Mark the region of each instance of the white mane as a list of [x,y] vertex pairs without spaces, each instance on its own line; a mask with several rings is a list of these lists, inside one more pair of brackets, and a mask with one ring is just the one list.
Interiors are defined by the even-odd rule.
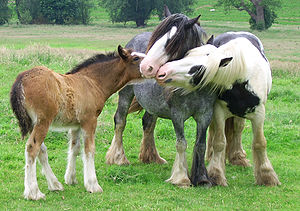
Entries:
[[[215,51],[208,55],[206,66],[206,70],[202,79],[197,87],[198,88],[204,87],[208,84],[211,84],[213,89],[226,89],[231,87],[234,82],[238,80],[245,81],[251,73],[251,69],[247,68],[246,58],[253,58],[262,57],[257,48],[252,45],[250,41],[243,37],[232,40],[216,49]],[[219,67],[220,60],[227,57],[233,57],[232,61],[225,67]],[[196,50],[203,52],[201,47]]]

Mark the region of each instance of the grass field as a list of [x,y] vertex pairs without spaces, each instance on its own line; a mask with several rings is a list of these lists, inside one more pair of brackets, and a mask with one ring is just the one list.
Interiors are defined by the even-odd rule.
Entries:
[[[140,141],[142,137],[141,114],[128,116],[126,129],[124,135],[124,145],[127,157],[132,164],[128,166],[109,166],[105,164],[105,154],[110,145],[113,135],[113,116],[116,108],[118,97],[114,95],[108,100],[104,109],[98,120],[98,125],[96,135],[96,152],[95,161],[97,178],[104,191],[102,194],[90,194],[86,192],[83,183],[83,167],[80,157],[77,161],[77,178],[79,183],[74,186],[64,185],[65,190],[61,192],[48,192],[46,179],[40,172],[41,168],[38,164],[37,173],[39,186],[42,192],[46,194],[46,200],[36,202],[23,200],[24,182],[24,155],[25,141],[21,140],[17,122],[11,111],[9,103],[9,91],[18,73],[37,65],[44,65],[60,73],[66,72],[79,62],[98,52],[110,51],[115,50],[118,44],[125,45],[134,35],[144,31],[152,31],[159,20],[152,19],[148,27],[140,29],[121,24],[110,24],[106,19],[89,26],[31,26],[13,25],[0,27],[0,108],[1,112],[0,123],[0,210],[10,209],[15,210],[31,209],[56,210],[118,209],[126,210],[141,209],[167,210],[174,209],[210,210],[214,209],[221,210],[300,210],[300,95],[300,46],[299,25],[293,24],[276,24],[270,30],[263,32],[251,31],[261,39],[265,47],[266,54],[272,64],[273,78],[273,86],[266,106],[267,112],[265,124],[265,133],[268,143],[268,155],[282,184],[278,187],[263,187],[255,185],[253,173],[253,167],[245,168],[226,164],[226,173],[229,187],[215,187],[208,189],[200,187],[194,188],[179,188],[163,182],[170,177],[172,165],[175,157],[175,135],[171,122],[163,119],[158,120],[155,134],[156,144],[161,156],[169,162],[165,165],[142,164],[138,159]],[[49,160],[51,166],[59,181],[63,183],[64,173],[67,161],[67,133],[49,132],[45,141],[48,148]],[[238,31],[242,30],[249,31],[247,20],[238,19],[232,22],[220,15],[212,19],[204,19],[201,23],[208,33],[216,35],[229,30]],[[187,158],[190,167],[195,136],[195,124],[190,118],[185,125],[185,134],[188,141]],[[251,146],[252,132],[248,121],[243,134],[243,145],[248,157],[252,162]],[[295,14],[293,9],[290,14]]]

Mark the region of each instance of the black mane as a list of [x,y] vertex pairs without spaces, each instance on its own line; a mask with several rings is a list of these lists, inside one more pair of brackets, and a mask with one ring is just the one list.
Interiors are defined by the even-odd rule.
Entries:
[[191,49],[200,46],[204,44],[203,37],[206,37],[206,33],[199,25],[195,24],[193,27],[186,29],[185,26],[188,23],[189,19],[188,17],[182,14],[173,14],[165,19],[160,23],[152,34],[148,45],[147,52],[152,47],[154,43],[169,31],[170,31],[173,26],[177,26],[177,31],[175,35],[167,42],[165,47],[167,55],[170,55],[171,60],[183,58],[186,52]]
[[95,63],[104,62],[110,61],[114,59],[119,58],[119,57],[116,52],[108,52],[110,53],[103,54],[99,54],[95,55],[92,57],[79,64],[70,71],[65,74],[73,74],[78,72],[82,69],[89,66],[90,65]]

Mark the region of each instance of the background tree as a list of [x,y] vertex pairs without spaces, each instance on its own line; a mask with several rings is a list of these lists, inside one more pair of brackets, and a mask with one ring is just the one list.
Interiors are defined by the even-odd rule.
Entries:
[[250,16],[250,21],[249,19],[250,26],[252,29],[263,30],[268,29],[274,22],[277,17],[275,10],[281,7],[281,1],[279,0],[218,0],[217,5],[218,6],[224,6],[226,12],[227,10],[227,13],[230,9],[234,8],[241,11],[246,11]]
[[180,0],[176,1],[172,0],[102,0],[101,2],[103,7],[108,11],[110,18],[113,22],[123,22],[125,23],[129,21],[133,21],[136,23],[137,27],[144,26],[149,18],[151,14],[157,14],[162,17],[164,5],[168,5],[169,8],[172,13],[181,12],[187,12],[191,11],[191,7],[195,0]]
[[0,25],[2,25],[6,23],[8,23],[8,21],[11,17],[11,11],[9,7],[8,6],[8,0],[0,0]]

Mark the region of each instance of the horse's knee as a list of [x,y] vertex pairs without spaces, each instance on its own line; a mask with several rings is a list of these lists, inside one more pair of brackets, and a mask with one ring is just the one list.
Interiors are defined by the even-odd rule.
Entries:
[[257,142],[253,143],[252,149],[255,151],[264,151],[266,148],[267,144],[265,138],[264,138],[259,142]]
[[186,150],[187,146],[187,142],[183,140],[179,140],[178,142],[177,140],[176,147],[177,151],[180,152],[184,152]]

